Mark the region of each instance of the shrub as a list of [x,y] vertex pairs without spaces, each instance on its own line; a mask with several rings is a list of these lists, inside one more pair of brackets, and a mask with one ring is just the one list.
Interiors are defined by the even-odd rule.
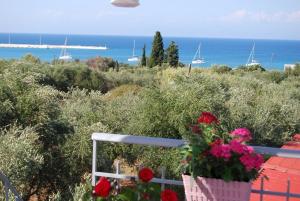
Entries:
[[110,91],[106,94],[106,100],[113,100],[120,96],[122,96],[128,93],[133,93],[135,96],[141,89],[142,88],[138,85],[128,84],[124,84],[126,85],[122,85]]
[[211,69],[213,71],[211,72],[221,73],[219,74],[223,73],[227,73],[231,71],[233,69],[225,65],[213,65]]
[[38,172],[43,164],[43,157],[40,151],[40,146],[36,143],[38,139],[38,135],[33,128],[27,127],[24,129],[16,126],[12,126],[9,130],[0,130],[0,169],[9,179],[12,183],[22,195],[24,197],[28,197],[30,194],[32,181],[37,179]]
[[95,70],[103,71],[107,71],[111,68],[115,68],[116,67],[116,63],[113,59],[104,57],[95,57],[97,58],[92,58],[87,61],[86,64],[91,68]]
[[28,54],[24,56],[23,55],[22,59],[27,62],[29,62],[35,64],[40,64],[41,62],[39,58],[34,56],[30,54]]
[[288,68],[285,72],[287,75],[292,76],[300,76],[300,64],[296,64],[294,68],[292,69]]
[[258,71],[267,71],[260,65],[253,65],[249,66],[241,66],[236,69],[238,70],[247,72]]
[[77,66],[73,67],[65,66],[58,66],[53,69],[53,71],[51,74],[55,82],[55,86],[58,90],[67,91],[68,91],[69,88],[73,87],[77,87],[81,89],[98,90],[99,90],[104,93],[108,91],[106,80],[104,76],[100,73],[83,66]]

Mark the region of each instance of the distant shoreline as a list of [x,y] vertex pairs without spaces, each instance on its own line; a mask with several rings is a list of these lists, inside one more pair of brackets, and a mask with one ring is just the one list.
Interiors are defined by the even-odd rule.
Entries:
[[[154,37],[151,35],[128,35],[108,34],[79,34],[55,33],[18,33],[10,32],[12,33],[6,32],[0,32],[0,34],[4,34],[19,35],[46,35],[67,36],[90,36],[109,37],[134,37],[143,38]],[[300,42],[300,39],[291,39],[273,38],[244,38],[240,37],[236,38],[232,37],[218,37],[202,36],[196,37],[198,36],[177,36],[163,35],[164,38],[177,38],[196,39],[211,39],[230,40],[253,40],[272,41],[293,41]]]

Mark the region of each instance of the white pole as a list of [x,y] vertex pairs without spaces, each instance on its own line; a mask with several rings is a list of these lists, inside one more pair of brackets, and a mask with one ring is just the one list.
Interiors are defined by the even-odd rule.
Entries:
[[92,166],[92,186],[95,186],[96,182],[96,178],[95,174],[96,170],[96,159],[97,145],[97,141],[95,140],[93,140],[93,151]]

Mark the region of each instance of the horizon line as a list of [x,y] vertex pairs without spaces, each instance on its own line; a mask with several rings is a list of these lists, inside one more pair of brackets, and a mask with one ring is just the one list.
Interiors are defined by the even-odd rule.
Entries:
[[[60,33],[40,33],[34,32],[36,33],[32,33],[26,32],[28,33],[20,32],[0,32],[0,34],[23,34],[42,35],[54,35],[77,36],[106,36],[125,37],[154,37],[154,33],[153,35],[128,35],[110,34],[91,34],[85,33],[87,34],[80,33],[82,34],[76,33],[72,34]],[[200,37],[194,36],[182,36],[170,35],[166,35],[162,37],[171,38],[195,38],[214,39],[231,39],[250,40],[272,40],[291,41],[300,41],[300,39],[295,39],[277,38],[258,38],[238,37],[216,37],[204,36]]]

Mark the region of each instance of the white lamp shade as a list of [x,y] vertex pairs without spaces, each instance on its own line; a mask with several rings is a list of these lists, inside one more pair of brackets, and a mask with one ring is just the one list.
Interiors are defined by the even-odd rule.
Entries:
[[139,4],[139,0],[111,0],[111,4],[112,4],[119,7],[137,7]]

